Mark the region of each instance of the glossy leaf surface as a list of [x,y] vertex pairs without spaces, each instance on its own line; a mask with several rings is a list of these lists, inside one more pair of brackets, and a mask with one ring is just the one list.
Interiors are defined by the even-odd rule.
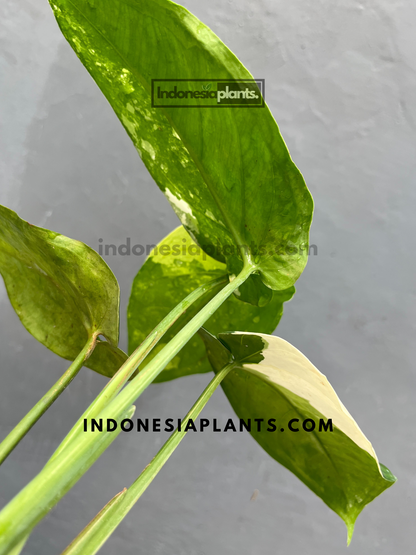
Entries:
[[291,159],[276,123],[267,106],[260,108],[232,107],[205,109],[196,107],[192,108],[153,107],[151,100],[151,79],[200,79],[215,83],[219,79],[251,79],[251,74],[211,30],[184,8],[167,0],[49,0],[61,30],[110,103],[132,140],[151,174],[170,202],[182,223],[198,244],[215,259],[242,266],[242,259],[255,266],[265,284],[275,290],[283,290],[293,285],[305,266],[307,259],[308,236],[313,207],[312,199],[300,173]]
[[[185,229],[181,226],[168,235],[154,250],[138,273],[133,283],[128,309],[129,353],[133,351],[178,302],[196,288],[227,273],[226,265],[211,258],[195,244]],[[238,294],[229,298],[206,323],[206,328],[215,334],[237,328],[245,330],[271,333],[277,327],[283,312],[283,302],[290,300],[296,290],[292,287],[285,291],[271,291],[271,298],[265,307],[259,307],[237,300]],[[164,381],[191,374],[207,372],[212,370],[207,358],[205,348],[201,339],[196,334],[191,340],[169,364],[155,381]],[[142,368],[167,343],[217,291],[213,291],[210,297],[205,297],[193,305],[173,326],[143,363]]]
[[74,360],[91,336],[96,333],[102,334],[108,340],[99,342],[91,356],[86,362],[87,366],[107,376],[113,375],[126,358],[126,354],[117,348],[119,329],[119,288],[115,276],[101,257],[87,245],[54,232],[29,224],[8,208],[0,206],[0,272],[4,279],[8,295],[12,305],[26,329],[39,341],[55,353],[68,360]]
[[[379,463],[373,447],[342,403],[325,376],[299,351],[283,339],[269,335],[240,333],[220,334],[218,339],[201,329],[211,363],[216,373],[227,364],[231,353],[236,365],[221,384],[238,417],[245,420],[258,418],[264,420],[261,432],[253,420],[251,435],[274,459],[290,470],[346,522],[350,542],[357,516],[368,503],[394,483],[396,479],[387,468]],[[321,418],[325,426],[332,420],[333,431],[325,431]],[[271,424],[268,419],[276,419]]]

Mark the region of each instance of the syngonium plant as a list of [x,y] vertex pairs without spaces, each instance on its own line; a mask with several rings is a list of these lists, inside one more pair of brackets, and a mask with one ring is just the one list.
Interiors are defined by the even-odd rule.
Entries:
[[[20,553],[34,527],[90,467],[120,432],[83,431],[82,420],[112,418],[119,423],[134,414],[133,404],[152,381],[165,381],[196,373],[214,371],[214,377],[169,440],[131,486],[115,496],[65,550],[64,554],[95,554],[140,497],[182,439],[220,383],[239,419],[278,417],[274,433],[254,428],[249,433],[270,456],[290,470],[346,522],[350,542],[357,516],[366,505],[395,482],[395,477],[379,462],[373,448],[322,373],[292,345],[272,334],[283,314],[283,304],[295,293],[294,284],[306,265],[313,202],[304,180],[291,158],[267,105],[257,110],[234,106],[210,110],[152,106],[152,79],[204,79],[203,90],[209,91],[212,80],[252,80],[251,74],[214,33],[186,9],[167,0],[49,0],[63,34],[113,108],[153,178],[171,204],[182,225],[174,231],[152,252],[134,280],[128,310],[129,356],[118,348],[119,320],[119,289],[116,279],[103,259],[87,245],[26,222],[8,208],[0,207],[0,268],[10,300],[25,328],[51,351],[73,362],[65,374],[0,444],[2,462],[84,365],[111,378],[59,446],[43,469],[0,513],[0,555]],[[288,421],[312,423],[285,434],[280,426]],[[161,245],[187,247],[165,255]]]

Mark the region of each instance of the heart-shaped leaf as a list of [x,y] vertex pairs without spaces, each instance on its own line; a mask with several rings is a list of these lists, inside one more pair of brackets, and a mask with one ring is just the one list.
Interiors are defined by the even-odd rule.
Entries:
[[[133,283],[128,309],[129,353],[133,351],[181,299],[200,286],[227,273],[226,266],[210,257],[195,244],[184,228],[180,226],[166,237],[152,252],[138,273]],[[266,306],[258,307],[238,300],[233,296],[226,301],[206,323],[206,328],[215,334],[238,327],[244,330],[271,333],[276,327],[283,313],[283,302],[290,300],[295,290],[293,286],[285,291],[270,291],[271,298]],[[197,335],[182,349],[155,381],[164,381],[191,374],[207,372],[212,370],[207,358],[205,348],[201,339]],[[193,305],[170,329],[142,365],[146,364],[191,318],[209,299],[205,297]],[[216,294],[215,289],[210,296]]]
[[0,272],[4,279],[8,295],[12,305],[26,329],[39,341],[55,353],[68,360],[74,360],[86,343],[94,334],[102,334],[108,341],[100,341],[85,365],[106,376],[112,376],[126,359],[126,355],[117,347],[119,332],[119,287],[115,276],[101,257],[87,245],[54,232],[29,224],[8,208],[0,206]]
[[379,463],[373,447],[342,403],[325,376],[299,351],[285,340],[274,336],[239,332],[220,334],[217,339],[205,330],[201,330],[200,334],[205,342],[209,358],[215,372],[221,370],[232,359],[236,365],[221,384],[238,417],[247,422],[252,419],[251,435],[274,459],[290,470],[343,519],[347,526],[350,542],[357,516],[368,503],[394,483],[396,479],[387,468]]
[[166,106],[155,108],[152,96],[152,79],[202,80],[214,84],[211,93],[218,89],[219,80],[252,79],[251,74],[211,30],[184,8],[167,0],[103,0],[93,3],[88,0],[49,0],[61,30],[80,59],[107,98],[132,140],[153,178],[169,200],[182,223],[197,243],[218,262],[238,258],[240,266],[248,263],[259,273],[264,284],[275,290],[283,290],[292,286],[303,270],[307,260],[308,236],[313,210],[312,198],[282,139],[278,127],[267,106],[253,108],[232,106],[206,108],[195,106],[190,108]]

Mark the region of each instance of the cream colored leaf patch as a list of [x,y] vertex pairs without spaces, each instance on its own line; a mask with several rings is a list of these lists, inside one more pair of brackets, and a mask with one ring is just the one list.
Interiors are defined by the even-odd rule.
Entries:
[[365,506],[397,480],[386,467],[379,463],[373,447],[342,403],[327,379],[300,351],[283,339],[270,335],[247,332],[220,333],[216,338],[203,329],[200,334],[203,338],[212,367],[216,373],[233,357],[235,367],[222,382],[222,386],[240,421],[251,423],[250,433],[269,455],[292,472],[345,521],[350,542],[356,518]]
[[342,431],[353,441],[377,460],[377,456],[371,444],[341,401],[326,377],[298,349],[282,338],[260,334],[246,334],[250,335],[257,335],[263,338],[267,345],[263,352],[264,360],[257,364],[245,364],[244,368],[260,374],[268,381],[273,384],[284,387],[310,403],[312,407],[328,419],[332,419],[333,424]]

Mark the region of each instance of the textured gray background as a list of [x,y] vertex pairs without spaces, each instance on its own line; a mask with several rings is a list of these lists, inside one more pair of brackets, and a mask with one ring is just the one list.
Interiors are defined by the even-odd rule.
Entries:
[[[312,256],[278,330],[279,335],[296,345],[325,373],[374,446],[380,458],[399,478],[399,482],[362,512],[349,553],[353,555],[413,554],[416,451],[414,354],[415,340],[415,160],[416,121],[415,2],[387,0],[293,0],[238,0],[186,0],[185,4],[226,42],[256,77],[266,77],[266,97],[293,156],[304,175],[317,204],[311,238],[318,247],[318,256]],[[97,250],[99,238],[119,245],[129,236],[136,243],[155,243],[179,223],[170,206],[154,184],[110,107],[60,34],[46,0],[3,0],[1,4],[1,165],[0,202],[18,211],[26,220],[84,241]],[[286,470],[275,464],[247,434],[191,434],[103,549],[103,555],[209,555],[340,554],[345,552],[346,533],[343,522]],[[162,434],[123,435],[35,530],[24,552],[28,555],[57,555],[110,497],[132,482],[163,442]],[[36,342],[21,326],[0,283],[0,351],[1,385],[0,437],[4,436],[66,368],[67,364]],[[0,506],[7,502],[43,465],[71,424],[105,383],[105,379],[85,369],[0,469]],[[150,387],[139,402],[142,412],[151,416],[182,416],[209,379],[208,374]],[[122,288],[122,348],[126,346],[125,311],[132,279],[144,258],[109,256],[108,261]],[[233,414],[222,392],[217,390],[204,415],[225,418]],[[257,501],[249,501],[255,488],[259,490]]]

